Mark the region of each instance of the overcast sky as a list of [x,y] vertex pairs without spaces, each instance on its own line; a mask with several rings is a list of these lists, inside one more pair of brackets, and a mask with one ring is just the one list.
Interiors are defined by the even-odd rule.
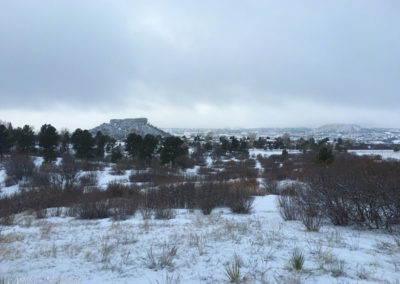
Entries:
[[400,0],[357,1],[245,1],[241,0],[179,1],[79,1],[67,0],[31,1],[1,0],[0,5],[0,120],[10,121],[15,125],[32,124],[37,129],[44,123],[51,123],[59,128],[91,128],[112,118],[148,117],[152,124],[162,127],[254,127],[319,126],[326,123],[355,123],[365,126],[400,127]]

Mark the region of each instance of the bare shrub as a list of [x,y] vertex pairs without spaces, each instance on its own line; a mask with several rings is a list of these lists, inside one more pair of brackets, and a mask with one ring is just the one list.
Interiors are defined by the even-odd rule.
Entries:
[[122,198],[131,200],[133,205],[137,207],[142,203],[143,197],[142,193],[140,192],[140,188],[134,185],[124,185],[123,183],[116,181],[115,181],[108,183],[106,191],[104,193],[106,197],[111,199],[114,198]]
[[76,158],[68,154],[63,156],[59,168],[59,174],[61,175],[62,179],[65,184],[65,187],[71,187],[75,185],[77,181],[77,175],[79,171],[81,166],[80,162],[77,161]]
[[141,207],[140,210],[140,212],[142,216],[143,220],[147,220],[152,218],[153,214],[153,209],[152,209],[148,207]]
[[304,180],[308,183],[309,187],[307,194],[307,202],[314,204],[314,206],[321,208],[321,213],[332,221],[333,225],[344,225],[355,224],[372,228],[385,228],[390,230],[393,225],[400,224],[400,192],[398,189],[400,185],[400,176],[397,174],[400,170],[400,163],[392,161],[375,160],[368,157],[358,157],[346,154],[343,154],[336,157],[331,164],[322,166],[318,165],[304,172]]
[[216,171],[212,168],[203,166],[198,169],[198,174],[201,175],[209,176],[217,174],[216,173]]
[[195,246],[199,253],[199,255],[201,255],[205,254],[206,250],[207,242],[207,238],[206,240],[205,236],[197,234],[198,233],[191,233],[189,236],[189,242],[190,246]]
[[79,178],[80,184],[83,187],[93,187],[98,185],[98,176],[96,172],[90,172],[83,175]]
[[14,222],[14,215],[10,214],[9,214],[7,215],[6,215],[0,218],[0,225],[7,226],[13,226]]
[[344,260],[336,259],[331,263],[329,263],[327,269],[331,274],[334,277],[339,277],[345,275],[345,264]]
[[155,185],[162,185],[176,183],[184,180],[185,177],[182,175],[172,171],[170,168],[162,167],[157,167],[147,171],[139,171],[135,173],[132,173],[129,178],[130,182],[136,183],[137,182],[147,182],[151,183]]
[[6,161],[4,165],[6,172],[7,176],[11,179],[12,178],[16,182],[17,182],[25,178],[26,179],[31,177],[34,173],[36,168],[33,160],[30,156],[21,154],[18,154],[12,153]]
[[46,209],[43,209],[35,211],[36,220],[37,219],[42,219],[47,217],[47,211]]
[[263,183],[263,187],[266,193],[269,194],[279,194],[278,188],[277,186],[277,182],[275,181],[267,181]]
[[132,194],[136,194],[136,188],[126,185],[118,181],[112,181],[107,184],[107,188],[105,192],[108,197],[113,198],[126,197]]
[[174,259],[177,255],[178,247],[175,245],[167,243],[162,244],[161,252],[159,254],[155,254],[152,246],[150,248],[146,250],[146,255],[144,259],[145,262],[148,268],[157,270],[159,269],[163,269],[168,267],[171,268],[174,266]]
[[85,171],[103,171],[105,167],[103,162],[99,161],[91,160],[80,160],[80,170]]
[[115,198],[111,200],[110,201],[110,207],[111,213],[110,213],[114,221],[115,220],[126,220],[129,216],[133,216],[136,212],[138,207],[138,203],[137,201],[133,199],[123,198]]
[[162,278],[161,282],[157,280],[156,283],[157,284],[180,284],[181,282],[179,275],[178,276],[170,275],[168,273]]
[[125,170],[122,166],[121,168],[118,164],[116,164],[111,167],[110,174],[116,176],[120,176],[125,174]]
[[112,253],[115,250],[116,246],[115,244],[111,242],[109,237],[108,236],[104,236],[101,241],[100,254],[100,261],[104,263],[106,263],[110,262]]
[[149,182],[153,182],[153,176],[150,172],[144,171],[138,171],[132,174],[131,174],[129,178],[130,182],[142,182],[140,183]]
[[204,215],[209,215],[212,211],[218,204],[218,197],[217,192],[218,188],[217,185],[210,183],[206,184],[202,184],[197,190],[197,199],[199,203],[199,206],[201,210]]
[[294,201],[293,197],[282,195],[278,197],[279,211],[282,218],[286,221],[298,220],[299,214],[299,209],[296,202]]
[[250,195],[250,191],[246,188],[240,187],[243,185],[239,184],[235,184],[230,188],[229,192],[228,201],[228,205],[233,213],[248,214],[249,214],[252,208],[254,197]]
[[55,186],[50,186],[48,187],[39,188],[31,187],[23,188],[17,193],[11,196],[0,199],[0,216],[7,216],[11,214],[15,214],[30,209],[35,211],[53,207],[67,207],[80,200],[82,193],[81,188],[69,188],[65,189]]
[[111,216],[110,206],[110,202],[108,199],[104,199],[104,195],[100,192],[93,192],[84,196],[82,201],[75,205],[74,208],[75,215],[82,219],[96,219],[107,218]]
[[298,210],[298,216],[301,221],[308,231],[314,231],[318,232],[322,224],[323,219],[323,215],[321,205],[310,193],[308,187],[297,186],[296,192],[297,194],[292,198],[296,204],[295,206]]
[[240,161],[238,162],[233,161],[229,161],[223,164],[223,170],[216,173],[215,178],[220,181],[236,179],[254,179],[258,177],[258,169],[255,168],[255,161],[251,159],[251,160]]
[[155,219],[171,219],[175,218],[175,213],[171,208],[165,207],[156,207],[154,211],[154,215]]
[[138,166],[137,165],[133,159],[131,159],[125,158],[120,160],[115,164],[112,166],[111,173],[113,175],[124,175],[127,170],[131,170]]
[[136,187],[126,186],[118,182],[111,182],[105,191],[102,191],[95,188],[90,192],[84,194],[81,198],[78,204],[74,206],[75,215],[83,219],[95,219],[112,217],[115,220],[124,220],[135,214],[141,201],[141,195]]
[[299,215],[302,222],[305,226],[308,231],[311,231],[318,232],[322,224],[322,220],[321,215],[308,215],[307,213]]

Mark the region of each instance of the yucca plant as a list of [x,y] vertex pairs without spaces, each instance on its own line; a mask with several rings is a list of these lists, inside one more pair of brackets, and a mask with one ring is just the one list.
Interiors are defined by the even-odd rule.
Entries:
[[299,248],[297,248],[293,250],[292,257],[291,256],[290,263],[292,268],[298,271],[302,269],[305,261],[304,255],[303,254]]
[[239,261],[236,260],[230,265],[225,266],[225,273],[230,283],[236,283],[236,284],[240,283],[241,278],[240,273],[240,265]]

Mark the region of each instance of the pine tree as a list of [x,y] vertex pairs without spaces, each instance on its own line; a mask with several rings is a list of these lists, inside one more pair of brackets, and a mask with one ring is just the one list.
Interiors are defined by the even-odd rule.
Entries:
[[139,149],[139,153],[140,159],[150,161],[153,156],[156,148],[158,144],[158,139],[154,136],[150,134],[145,135],[145,136]]
[[56,148],[58,144],[59,138],[56,128],[49,124],[44,124],[41,128],[41,129],[38,136],[39,141],[39,145],[43,150],[43,156],[44,160],[46,163],[54,161],[56,158]]
[[2,158],[4,154],[8,152],[11,145],[11,139],[10,134],[6,126],[2,124],[0,124],[0,158]]
[[115,163],[123,157],[121,148],[119,145],[117,146],[112,149],[111,158],[111,162]]
[[142,136],[139,135],[135,133],[130,133],[132,134],[129,134],[126,140],[125,149],[129,154],[132,158],[136,158],[139,153],[140,148],[142,144],[143,139]]
[[161,148],[160,155],[161,162],[164,164],[169,163],[175,164],[175,160],[180,156],[187,155],[188,151],[187,147],[184,147],[184,142],[178,137],[174,137],[172,136],[165,139]]
[[79,129],[76,129],[71,138],[73,146],[76,152],[76,156],[80,158],[83,158],[88,159],[93,157],[94,155],[94,151],[95,141],[94,139],[88,130],[82,130],[78,128]]
[[35,134],[32,127],[28,125],[24,125],[23,128],[18,127],[18,128],[14,130],[14,133],[16,141],[17,150],[22,153],[29,153],[34,151],[35,147]]
[[238,139],[234,136],[230,137],[231,141],[231,145],[230,150],[234,152],[239,150],[240,144]]
[[95,137],[95,141],[96,147],[95,156],[98,158],[103,159],[104,157],[106,141],[107,138],[103,135],[101,131],[98,131]]
[[326,145],[322,145],[318,153],[317,160],[318,162],[329,163],[333,161],[334,159],[333,153],[331,148]]

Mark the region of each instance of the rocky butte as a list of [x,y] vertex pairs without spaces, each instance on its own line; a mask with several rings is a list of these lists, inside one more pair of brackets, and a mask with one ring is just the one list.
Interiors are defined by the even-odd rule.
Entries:
[[118,140],[126,138],[130,133],[135,133],[142,136],[149,134],[156,136],[161,136],[163,137],[170,136],[170,134],[148,123],[148,118],[128,118],[126,119],[111,119],[109,123],[104,123],[88,131],[93,134],[91,135],[96,135],[97,132],[100,131],[104,134],[106,134]]

